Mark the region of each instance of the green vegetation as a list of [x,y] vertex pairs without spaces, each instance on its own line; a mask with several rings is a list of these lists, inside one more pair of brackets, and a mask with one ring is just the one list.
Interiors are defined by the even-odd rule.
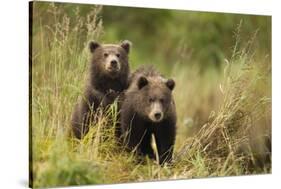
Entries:
[[[60,4],[35,2],[33,7],[32,63],[31,75],[32,79],[31,91],[32,99],[32,132],[30,136],[32,140],[32,164],[33,186],[39,187],[147,181],[156,180],[266,173],[271,173],[271,72],[271,19],[266,17],[226,14],[144,9],[136,9],[70,4]],[[85,138],[80,141],[73,138],[69,135],[71,113],[78,96],[82,94],[87,72],[89,55],[87,43],[91,40],[114,43],[125,39],[131,40],[134,45],[130,59],[132,70],[143,64],[152,64],[168,77],[174,78],[176,82],[174,96],[176,103],[178,119],[178,128],[173,165],[161,167],[155,162],[149,159],[140,164],[133,155],[124,151],[114,140],[114,125],[116,121],[116,104],[112,105],[109,111],[103,113]]]

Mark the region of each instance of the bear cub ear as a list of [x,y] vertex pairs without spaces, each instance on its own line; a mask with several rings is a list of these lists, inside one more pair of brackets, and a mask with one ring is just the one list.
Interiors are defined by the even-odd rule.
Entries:
[[143,76],[142,75],[139,79],[137,84],[139,89],[141,89],[148,84],[148,82],[147,78],[146,78]]
[[131,49],[132,43],[128,40],[124,40],[121,44],[120,46],[128,53],[130,52],[130,47]]
[[166,86],[172,91],[174,89],[175,85],[175,81],[172,79],[168,79],[166,82]]
[[89,48],[91,53],[92,53],[96,50],[95,49],[99,47],[101,45],[97,42],[91,41],[89,44]]

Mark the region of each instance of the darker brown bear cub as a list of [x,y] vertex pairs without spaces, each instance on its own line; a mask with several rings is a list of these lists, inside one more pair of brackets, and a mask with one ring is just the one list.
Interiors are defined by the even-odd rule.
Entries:
[[151,145],[152,138],[152,134],[154,134],[158,153],[159,161],[161,165],[166,162],[170,162],[172,158],[176,132],[176,114],[175,105],[172,94],[175,84],[175,82],[171,79],[166,79],[162,76],[154,69],[151,67],[146,68],[141,68],[132,74],[130,81],[130,85],[124,96],[121,109],[121,128],[125,144],[128,150],[135,152],[140,155],[147,155],[152,158],[156,158]]
[[117,96],[124,90],[128,87],[129,66],[128,59],[128,55],[130,50],[131,44],[129,41],[125,40],[120,44],[100,44],[96,42],[90,42],[89,47],[92,57],[90,63],[89,78],[86,85],[83,97],[80,98],[74,109],[71,122],[73,132],[76,137],[80,139],[88,132],[89,128],[90,121],[94,120],[94,115],[95,111],[99,108],[104,108],[113,103]]

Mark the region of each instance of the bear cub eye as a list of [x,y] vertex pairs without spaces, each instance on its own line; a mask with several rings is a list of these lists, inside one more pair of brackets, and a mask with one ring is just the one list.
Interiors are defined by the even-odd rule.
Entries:
[[119,59],[120,55],[120,54],[116,54],[116,55]]
[[155,102],[154,101],[154,99],[153,98],[149,98],[149,103]]
[[104,57],[108,57],[108,53],[104,53]]
[[162,97],[160,100],[161,103],[164,103],[164,99]]

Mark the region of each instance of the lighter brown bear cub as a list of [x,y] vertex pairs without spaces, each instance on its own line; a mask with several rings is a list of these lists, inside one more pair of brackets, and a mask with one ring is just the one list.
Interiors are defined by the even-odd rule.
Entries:
[[129,151],[134,151],[140,155],[147,155],[152,158],[156,158],[151,145],[152,135],[153,133],[155,137],[159,160],[160,164],[171,161],[174,147],[176,131],[176,114],[175,105],[172,94],[175,84],[174,80],[170,79],[166,79],[151,67],[137,69],[136,73],[133,73],[130,79],[130,85],[124,96],[121,109],[121,130],[124,137],[124,143]]
[[78,101],[74,108],[71,122],[72,130],[75,136],[80,139],[88,132],[90,122],[92,121],[96,111],[99,108],[103,109],[112,103],[120,93],[128,87],[128,78],[130,70],[129,68],[128,57],[130,51],[131,43],[126,40],[119,44],[100,44],[96,42],[89,42],[89,49],[92,55],[90,63],[89,76],[83,95]]

